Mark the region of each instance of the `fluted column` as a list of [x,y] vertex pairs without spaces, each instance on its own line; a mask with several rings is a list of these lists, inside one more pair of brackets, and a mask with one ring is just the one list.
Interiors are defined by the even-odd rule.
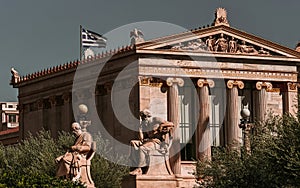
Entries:
[[244,84],[242,81],[230,80],[227,83],[227,94],[226,115],[226,128],[227,142],[226,144],[230,146],[231,149],[235,149],[238,147],[239,133],[240,130],[238,126],[239,122],[239,116],[240,112],[238,111],[239,107],[238,96],[238,89],[242,89],[244,88]]
[[285,87],[283,87],[282,96],[283,114],[287,114],[296,115],[297,111],[297,102],[298,104],[297,97],[297,85],[298,84],[289,82],[285,84]]
[[196,152],[197,158],[201,160],[210,160],[211,158],[211,141],[210,136],[209,119],[210,109],[209,90],[209,86],[210,88],[214,87],[214,81],[212,80],[200,79],[197,82],[198,87],[199,107],[199,118],[196,131],[196,148],[197,146]]
[[267,108],[267,90],[272,89],[272,84],[269,82],[262,82],[260,81],[256,83],[256,88],[258,91],[257,97],[256,114],[256,120],[259,121],[264,121],[265,119],[266,112]]
[[165,81],[169,87],[168,94],[168,113],[169,121],[173,122],[174,124],[173,140],[171,149],[170,153],[171,157],[170,160],[172,169],[174,174],[181,174],[181,165],[180,144],[180,139],[179,118],[179,107],[178,90],[178,86],[182,87],[184,84],[184,80],[180,78],[169,78]]

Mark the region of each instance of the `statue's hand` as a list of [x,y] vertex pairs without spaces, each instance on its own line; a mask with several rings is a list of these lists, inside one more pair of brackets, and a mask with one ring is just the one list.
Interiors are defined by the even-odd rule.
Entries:
[[77,146],[71,146],[71,150],[73,151],[77,151],[78,150]]

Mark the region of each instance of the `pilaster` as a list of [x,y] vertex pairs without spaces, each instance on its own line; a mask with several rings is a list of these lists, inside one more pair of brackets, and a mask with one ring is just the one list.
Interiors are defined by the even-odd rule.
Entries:
[[297,97],[298,93],[297,90],[297,85],[296,83],[288,82],[289,83],[285,83],[283,88],[284,88],[282,92],[281,90],[282,95],[283,113],[283,114],[287,114],[296,115],[298,109],[296,108],[298,107],[297,103],[298,103]]

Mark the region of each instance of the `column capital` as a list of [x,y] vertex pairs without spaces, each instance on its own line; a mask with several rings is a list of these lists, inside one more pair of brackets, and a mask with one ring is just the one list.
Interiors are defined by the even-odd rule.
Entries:
[[266,82],[258,81],[256,84],[256,89],[258,90],[262,90],[260,89],[266,88],[267,90],[271,90],[273,88],[272,83],[268,82]]
[[139,84],[143,86],[150,86],[150,82],[152,79],[152,77],[148,76],[150,77],[146,76],[140,76],[138,77],[139,81]]
[[49,97],[49,101],[51,105],[51,107],[55,107],[57,103],[56,96],[54,95]]
[[45,105],[44,106],[44,101],[41,97],[41,99],[38,99],[36,102],[38,110],[42,110],[43,109]]
[[231,89],[236,86],[237,87],[240,89],[243,89],[244,88],[244,84],[243,81],[237,80],[228,80],[227,82],[227,86],[230,90]]
[[170,77],[171,78],[167,78],[166,83],[168,86],[172,86],[174,84],[178,84],[181,88],[184,84],[184,80],[182,78],[178,78]]
[[288,88],[288,91],[295,91],[296,92],[297,91],[297,87],[298,87],[300,86],[296,83],[292,82],[288,82],[287,84]]
[[69,92],[65,92],[64,94],[63,92],[62,98],[64,102],[65,103],[69,103],[71,98],[71,94]]
[[203,88],[201,87],[208,86],[211,88],[213,88],[215,85],[214,81],[210,79],[198,79],[197,83],[198,87]]
[[114,85],[113,81],[109,81],[109,82],[104,83],[104,88],[108,93],[112,91],[113,83]]

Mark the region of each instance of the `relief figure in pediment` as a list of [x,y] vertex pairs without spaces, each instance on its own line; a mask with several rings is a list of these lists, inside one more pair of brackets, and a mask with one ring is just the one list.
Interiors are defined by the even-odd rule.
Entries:
[[258,54],[265,55],[270,55],[269,51],[264,50],[262,46],[258,52]]
[[214,44],[214,38],[211,37],[213,36],[209,36],[208,40],[207,38],[205,42],[206,44],[208,52],[209,51],[214,51],[214,46],[213,48]]
[[217,40],[215,44],[215,51],[223,52],[227,52],[228,45],[227,43],[227,39],[225,39],[223,33],[221,33],[219,38]]
[[176,50],[181,50],[183,46],[182,43],[179,43],[173,46],[172,47],[171,49]]
[[229,52],[231,53],[235,53],[237,50],[237,42],[233,36],[232,38],[229,42]]
[[246,42],[244,41],[242,41],[242,44],[238,45],[239,51],[241,53],[247,53],[256,54],[258,53],[256,49],[252,46],[250,46],[246,45]]

